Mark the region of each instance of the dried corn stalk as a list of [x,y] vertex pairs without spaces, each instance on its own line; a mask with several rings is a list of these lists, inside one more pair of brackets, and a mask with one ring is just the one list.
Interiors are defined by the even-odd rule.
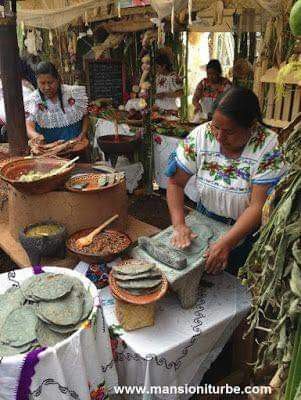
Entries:
[[292,352],[298,317],[301,312],[301,203],[301,129],[296,129],[289,138],[284,148],[286,159],[291,163],[290,174],[283,179],[276,188],[276,193],[281,191],[281,196],[267,224],[262,228],[260,236],[240,274],[246,276],[245,282],[251,289],[253,296],[253,302],[251,312],[248,318],[250,324],[249,331],[255,328],[264,332],[264,340],[260,342],[255,367],[255,371],[271,364],[276,366],[285,373],[281,374],[282,380],[279,391],[279,398],[283,399],[288,368],[292,357]]

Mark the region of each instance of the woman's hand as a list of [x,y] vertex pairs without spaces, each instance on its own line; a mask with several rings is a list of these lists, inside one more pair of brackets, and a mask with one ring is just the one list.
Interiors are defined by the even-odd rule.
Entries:
[[38,145],[40,145],[44,144],[44,136],[40,134],[38,134],[32,138],[29,142],[32,142]]
[[206,250],[205,257],[207,258],[205,268],[207,273],[212,274],[216,274],[220,273],[227,267],[229,255],[232,249],[232,247],[222,238],[211,245],[207,251]]
[[197,234],[193,233],[190,228],[185,225],[179,225],[175,227],[174,228],[173,235],[171,241],[172,245],[177,248],[182,249],[186,248],[190,246],[192,240],[197,237]]

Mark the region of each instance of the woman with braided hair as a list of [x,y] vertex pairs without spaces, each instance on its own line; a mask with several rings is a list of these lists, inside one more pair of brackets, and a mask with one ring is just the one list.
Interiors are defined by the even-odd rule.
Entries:
[[81,86],[73,86],[62,84],[61,79],[57,70],[53,64],[49,62],[40,62],[37,67],[36,74],[38,89],[33,92],[25,101],[25,110],[27,133],[30,140],[47,144],[51,143],[71,140],[76,138],[80,140],[87,136],[89,122],[87,114],[88,99],[86,93],[85,87]]

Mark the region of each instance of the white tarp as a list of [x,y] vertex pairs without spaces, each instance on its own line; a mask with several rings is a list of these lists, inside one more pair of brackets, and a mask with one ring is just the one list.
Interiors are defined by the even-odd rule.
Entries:
[[63,8],[35,9],[19,9],[17,13],[17,17],[18,23],[23,22],[27,26],[35,27],[38,28],[55,29],[69,23],[83,15],[87,12],[96,9],[100,7],[106,7],[110,4],[114,3],[114,0],[87,0],[75,5],[67,6]]
[[[159,18],[165,18],[172,15],[172,9],[174,4],[174,12],[177,12],[189,7],[190,0],[151,0],[151,5],[157,13]],[[245,1],[245,8],[257,8],[259,6],[272,15],[278,15],[281,11],[281,0],[255,0],[253,1]],[[200,0],[196,2],[191,1],[193,10],[198,10],[209,8],[215,5],[216,1]],[[224,6],[227,7],[231,3],[235,4],[235,1],[231,2],[229,1],[224,1]],[[240,1],[240,6],[244,5],[244,1]],[[253,7],[251,6],[253,2]]]
[[172,14],[172,9],[174,4],[174,11],[176,12],[180,11],[185,8],[188,4],[188,0],[151,0],[151,5],[157,13],[159,18],[161,19],[166,17]]

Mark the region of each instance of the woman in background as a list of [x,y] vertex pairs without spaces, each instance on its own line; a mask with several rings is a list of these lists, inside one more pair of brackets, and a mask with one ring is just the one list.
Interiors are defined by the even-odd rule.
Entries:
[[203,114],[204,118],[210,119],[212,115],[214,103],[221,94],[231,87],[231,82],[226,78],[222,77],[222,70],[220,62],[217,60],[210,60],[206,68],[207,74],[207,78],[204,79],[198,84],[194,94],[192,102],[194,107],[194,113],[199,115]]
[[157,70],[156,81],[156,97],[155,106],[157,106],[159,110],[168,112],[173,113],[178,111],[178,107],[176,101],[177,98],[181,98],[183,94],[182,79],[174,71],[173,73],[172,64],[167,54],[163,53],[159,53],[156,59],[156,66]]

